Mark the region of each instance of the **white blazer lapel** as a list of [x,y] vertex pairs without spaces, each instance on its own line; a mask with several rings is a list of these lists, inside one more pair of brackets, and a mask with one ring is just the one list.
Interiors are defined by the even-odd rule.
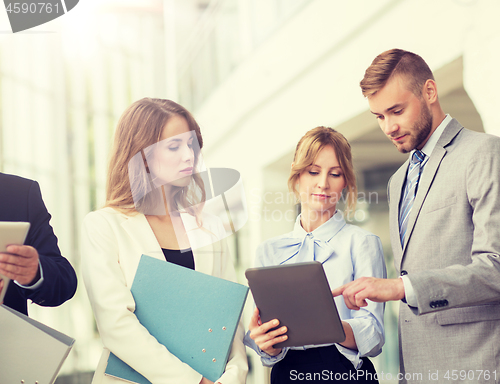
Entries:
[[[183,212],[181,218],[187,233],[192,249],[195,262],[195,270],[212,275],[214,259],[214,253],[218,252],[222,252],[220,242],[216,241],[218,233],[213,233],[213,228],[205,228],[205,224],[202,228],[199,228],[195,217]],[[138,248],[142,249],[144,254],[162,260],[166,260],[160,246],[146,218],[143,214],[139,214],[132,216],[127,216],[127,219],[121,225],[133,241],[138,244]],[[142,252],[138,252],[132,256],[136,259],[138,265]]]
[[185,212],[181,212],[181,218],[185,228],[192,250],[195,262],[195,270],[203,273],[212,274],[214,261],[214,253],[222,251],[220,243],[217,239],[217,233],[213,233],[212,228],[208,228],[204,219],[202,228],[199,227],[195,217]]
[[[149,224],[146,218],[143,214],[138,214],[133,216],[127,216],[127,220],[122,223],[122,226],[127,233],[134,242],[137,243],[139,248],[143,249],[143,253],[147,255],[161,260],[165,260],[163,253],[154,233]],[[137,255],[133,255],[139,260],[142,254]]]

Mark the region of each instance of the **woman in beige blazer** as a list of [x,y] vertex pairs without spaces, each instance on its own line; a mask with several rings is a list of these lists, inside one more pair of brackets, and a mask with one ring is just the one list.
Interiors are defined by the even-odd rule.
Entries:
[[[84,221],[82,243],[82,268],[84,280],[103,344],[104,350],[94,376],[93,384],[124,382],[104,373],[110,351],[154,384],[211,384],[212,382],[173,355],[142,326],[134,314],[135,303],[130,290],[141,255],[145,254],[163,260],[174,255],[177,263],[207,274],[235,281],[235,272],[224,241],[217,241],[224,237],[224,228],[217,218],[201,212],[205,195],[203,182],[197,173],[201,168],[200,151],[203,144],[199,126],[187,110],[172,101],[146,98],[133,103],[123,114],[117,126],[108,174],[105,208],[89,213]],[[248,368],[245,350],[242,342],[244,331],[240,322],[224,374],[216,382],[222,384],[245,383]]]

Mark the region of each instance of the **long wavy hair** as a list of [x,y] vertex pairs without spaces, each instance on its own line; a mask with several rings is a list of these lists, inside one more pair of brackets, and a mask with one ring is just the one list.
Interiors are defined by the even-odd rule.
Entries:
[[[190,131],[194,131],[199,145],[193,146],[194,156],[194,170],[197,167],[203,142],[199,126],[191,114],[182,106],[170,100],[151,98],[144,98],[135,102],[126,109],[120,118],[115,133],[108,170],[106,192],[106,207],[112,207],[126,214],[144,213],[149,214],[165,214],[164,203],[158,208],[158,202],[164,202],[161,189],[154,186],[145,164],[146,157],[145,152],[159,142],[163,130],[168,121],[174,116],[180,116],[186,119]],[[172,187],[173,195],[169,196],[170,210],[184,209],[193,215],[198,216],[206,196],[203,180],[195,171],[189,184],[184,187]]]

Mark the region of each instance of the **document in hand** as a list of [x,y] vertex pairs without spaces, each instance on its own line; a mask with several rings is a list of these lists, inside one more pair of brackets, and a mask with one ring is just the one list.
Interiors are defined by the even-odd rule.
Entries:
[[12,309],[2,305],[0,309],[0,383],[27,383],[50,384],[54,383],[58,373],[70,351],[75,340],[59,332]]
[[[30,227],[30,222],[0,222],[0,252],[6,252],[7,246],[15,244],[19,245],[24,243],[26,236]],[[0,279],[3,283],[2,288],[0,288],[0,304],[2,304],[5,295],[10,281],[10,279],[4,275],[0,274]]]
[[[235,334],[248,292],[248,287],[144,255],[142,255],[131,290],[136,304],[135,314],[142,325],[162,344],[173,354],[182,361],[210,380],[215,381],[223,374]],[[114,355],[110,353],[105,373],[134,383],[149,384],[148,380]]]

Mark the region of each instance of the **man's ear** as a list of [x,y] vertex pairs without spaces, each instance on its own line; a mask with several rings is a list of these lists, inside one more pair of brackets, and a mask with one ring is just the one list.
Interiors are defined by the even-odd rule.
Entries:
[[423,86],[422,95],[427,103],[431,104],[435,103],[438,99],[437,86],[435,81],[431,79],[428,79]]

